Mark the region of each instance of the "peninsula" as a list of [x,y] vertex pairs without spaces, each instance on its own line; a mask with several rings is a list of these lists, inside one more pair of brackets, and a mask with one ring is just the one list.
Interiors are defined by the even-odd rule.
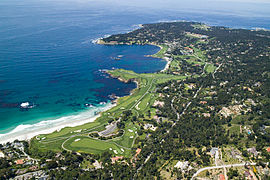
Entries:
[[[144,24],[141,28],[125,34],[117,34],[98,40],[98,44],[111,46],[136,44],[141,45],[149,44],[159,46],[161,51],[150,56],[165,59],[168,63],[162,72],[138,74],[132,71],[121,69],[116,69],[105,71],[113,78],[117,78],[124,82],[137,82],[137,88],[133,90],[129,96],[119,98],[115,100],[116,105],[104,112],[93,122],[74,127],[68,127],[50,134],[44,134],[34,137],[30,142],[18,141],[0,146],[1,168],[0,177],[37,177],[36,173],[40,171],[40,177],[49,177],[53,179],[67,179],[71,177],[78,179],[198,179],[202,178],[217,179],[266,179],[270,177],[270,146],[270,57],[270,32],[263,30],[234,29],[223,27],[217,27],[195,22],[172,22],[168,23]],[[14,173],[14,168],[19,170]]]

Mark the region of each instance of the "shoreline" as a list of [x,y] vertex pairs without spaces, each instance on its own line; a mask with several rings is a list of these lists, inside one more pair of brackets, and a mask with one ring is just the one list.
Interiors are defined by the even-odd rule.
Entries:
[[[162,59],[168,62],[166,63],[165,67],[161,70],[160,71],[160,72],[164,72],[164,71],[168,70],[171,63],[171,59],[170,61],[168,57],[163,57],[158,59]],[[156,53],[152,55],[146,55],[146,57],[159,58],[154,56],[154,55],[159,53],[163,48],[164,47],[158,44],[150,43],[146,43],[149,45],[156,46],[160,48],[160,50]]]
[[[160,71],[160,72],[164,72],[164,71],[168,70],[171,63],[171,59],[170,61],[169,58],[165,57],[162,58],[156,57],[154,55],[159,53],[163,48],[161,45],[152,43],[148,43],[144,44],[136,44],[139,45],[150,45],[155,46],[160,48],[160,49],[157,53],[150,55],[145,55],[145,57],[149,57],[162,59],[168,62],[166,63],[165,67],[161,70]],[[130,45],[132,44],[128,44],[113,42],[104,42],[102,39],[104,38],[99,38],[92,43],[95,43],[101,45]]]
[[164,72],[169,69],[171,62],[171,60],[166,59],[168,58],[162,58],[167,61],[167,63],[164,68],[164,69],[159,72]]
[[[20,140],[24,140],[28,141],[34,137],[41,134],[47,134],[62,130],[63,128],[70,127],[74,127],[85,124],[93,122],[102,115],[100,114],[116,106],[116,103],[108,102],[105,106],[99,107],[95,107],[91,109],[81,112],[79,114],[61,117],[61,118],[51,120],[47,120],[43,121],[33,124],[20,125],[16,127],[16,128],[9,132],[4,134],[0,134],[0,144],[3,144],[8,142],[12,142],[17,139]],[[96,111],[100,111],[98,115],[94,115]]]
[[[43,134],[49,134],[63,129],[69,127],[74,127],[93,122],[100,117],[102,113],[116,106],[117,106],[117,102],[120,97],[119,97],[107,104],[103,107],[96,107],[90,110],[87,110],[75,115],[66,116],[51,120],[46,120],[33,124],[28,124],[24,125],[22,124],[18,126],[10,132],[4,134],[0,134],[0,145],[8,142],[12,142],[15,140],[23,140],[28,141],[38,135]],[[132,82],[136,83],[136,88],[130,91],[129,95],[126,96],[131,96],[135,90],[139,87],[139,82],[134,79],[127,81],[118,77],[112,76],[107,70],[106,73],[110,75],[111,78],[115,78],[124,83]],[[168,61],[164,68],[158,72],[163,72],[168,69],[171,61],[166,58],[158,58]],[[119,44],[115,44],[99,43],[104,38],[98,38],[92,43],[107,45],[121,45]],[[160,48],[160,49],[157,53],[161,51],[163,48],[162,46],[157,44],[147,43],[149,45],[156,46]],[[95,116],[93,112],[97,109],[100,110],[99,114]],[[146,55],[144,56],[156,58],[157,57],[153,57],[156,53],[152,55]]]
[[[136,88],[132,89],[128,95],[122,97],[127,97],[133,95],[134,91],[139,88],[139,82],[135,79],[131,79],[127,80],[123,79],[120,77],[115,76],[110,73],[109,70],[105,70],[107,71],[103,71],[108,74],[111,78],[116,79],[124,83],[127,83],[132,82],[136,84]],[[113,101],[116,103],[116,107],[117,106],[117,102],[120,97],[119,97]]]
[[[170,61],[168,57],[162,57],[164,58],[159,58],[164,60],[168,62],[166,64],[165,67],[159,72],[163,72],[167,70],[168,70],[171,63],[171,59]],[[154,55],[159,53],[163,48],[164,47],[158,44],[150,43],[147,44],[151,45],[156,46],[160,48],[160,50],[156,53],[152,55],[149,55],[149,57],[157,58],[155,57],[154,56]]]

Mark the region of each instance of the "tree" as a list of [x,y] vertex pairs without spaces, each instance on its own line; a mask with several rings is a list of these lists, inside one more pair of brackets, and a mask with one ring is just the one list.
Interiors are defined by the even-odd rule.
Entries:
[[53,169],[57,167],[58,167],[58,165],[56,161],[49,161],[48,163],[47,161],[46,168],[47,169]]

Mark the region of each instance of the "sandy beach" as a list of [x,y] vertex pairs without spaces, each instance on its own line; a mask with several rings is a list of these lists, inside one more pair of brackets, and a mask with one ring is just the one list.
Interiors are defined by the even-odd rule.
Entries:
[[170,58],[165,58],[167,57],[163,58],[164,59],[168,62],[167,63],[163,70],[160,71],[163,72],[169,69],[171,61],[171,60],[168,59]]
[[[164,68],[165,69],[163,69],[159,72],[163,72],[169,69],[169,68],[171,61],[168,57],[163,57],[165,58],[161,58],[167,61],[167,63]],[[160,45],[155,44],[151,43],[147,43],[150,45],[156,46],[160,48],[159,52],[164,48]],[[152,57],[153,57],[153,55],[147,55],[145,56]]]
[[[93,108],[79,114],[62,117],[55,119],[42,121],[35,124],[27,124],[23,125],[23,124],[18,126],[13,130],[12,131],[5,134],[0,134],[0,144],[10,142],[12,142],[17,139],[18,140],[29,140],[34,137],[41,134],[48,134],[56,131],[60,131],[62,129],[66,127],[73,127],[85,124],[91,122],[95,121],[101,115],[95,115],[95,111],[102,112],[106,111],[108,110],[117,105],[118,104],[114,104],[108,103],[103,107],[93,107]],[[167,61],[167,63],[165,67],[160,71],[162,72],[166,71],[168,69],[171,62],[169,58],[162,58]],[[93,43],[97,43],[103,38],[99,38],[95,40],[93,40]],[[153,44],[149,44],[151,45],[158,46],[161,50],[163,47],[159,45]],[[138,88],[138,82],[134,81],[137,85]],[[130,95],[132,95],[133,91],[132,92],[131,90]],[[149,56],[153,56],[151,55],[146,55]]]
[[76,115],[72,115],[64,117],[63,117],[53,120],[42,121],[36,124],[20,125],[10,132],[5,134],[0,134],[0,144],[4,143],[11,142],[17,139],[20,140],[29,140],[34,137],[40,134],[47,134],[51,133],[55,131],[59,131],[64,128],[67,127],[73,127],[85,124],[91,122],[95,121],[99,116],[100,118],[100,114],[96,115],[95,114],[96,111],[101,112],[108,110],[116,105],[117,104],[107,103],[105,106],[101,107],[95,107],[83,112]]

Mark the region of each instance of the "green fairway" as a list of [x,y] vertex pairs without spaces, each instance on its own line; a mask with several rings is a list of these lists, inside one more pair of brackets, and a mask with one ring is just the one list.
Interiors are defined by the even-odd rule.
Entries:
[[213,64],[209,63],[207,58],[206,57],[205,52],[200,50],[200,49],[193,47],[192,49],[194,50],[193,54],[187,55],[174,55],[174,56],[173,60],[170,65],[170,70],[172,71],[176,71],[176,72],[181,69],[181,61],[185,61],[190,64],[194,66],[201,66],[201,68],[204,68],[204,73],[213,73],[217,67]]
[[195,24],[190,26],[194,27],[195,29],[199,29],[207,31],[210,29],[210,26],[208,26],[204,24]]
[[70,149],[71,149],[74,151],[80,152],[91,153],[99,154],[105,151],[111,151],[112,154],[119,155],[124,155],[129,153],[129,150],[127,149],[122,148],[120,147],[113,143],[100,140],[93,139],[88,137],[80,136],[76,136],[78,137],[74,137],[69,140],[64,144],[65,148]]
[[159,45],[162,47],[159,52],[155,53],[157,54],[152,55],[152,57],[161,58],[165,57],[164,56],[164,55],[168,49],[168,46],[166,45]]
[[154,102],[157,97],[155,93],[156,85],[170,80],[180,80],[185,78],[185,76],[179,76],[160,73],[140,74],[134,73],[136,72],[121,69],[118,69],[107,72],[113,77],[118,77],[120,80],[125,81],[135,80],[138,84],[138,88],[134,89],[131,95],[119,98],[116,106],[105,112],[103,112],[99,118],[93,122],[78,126],[65,128],[60,131],[45,135],[40,135],[32,139],[31,144],[31,148],[35,150],[44,151],[52,150],[55,151],[60,151],[64,149],[69,151],[73,151],[99,154],[107,150],[112,151],[113,154],[120,154],[126,156],[130,156],[130,150],[133,146],[137,137],[137,131],[139,127],[136,121],[134,124],[130,120],[125,122],[124,133],[122,136],[107,140],[94,139],[89,136],[89,133],[94,132],[98,132],[104,130],[109,120],[117,119],[122,116],[123,111],[130,110],[133,112],[133,116],[137,116],[140,114],[144,114],[146,118],[146,111],[155,112],[155,109],[151,108]]
[[111,141],[116,143],[122,146],[127,147],[132,147],[133,141],[134,143],[136,136],[137,138],[137,131],[139,127],[136,127],[133,123],[129,122],[127,122],[126,125],[125,130],[124,128],[125,132],[124,136],[120,137],[121,138],[117,138],[107,141],[109,142]]
[[[131,95],[119,98],[116,103],[118,105],[100,114],[102,115],[93,122],[74,127],[68,127],[50,134],[37,136],[31,140],[31,148],[36,151],[46,151],[50,150],[55,151],[61,151],[63,150],[99,154],[105,151],[109,151],[113,154],[117,155],[130,156],[131,149],[134,145],[138,136],[137,132],[140,127],[138,122],[131,122],[131,120],[124,120],[125,125],[122,129],[124,133],[121,136],[106,140],[94,139],[89,136],[90,133],[103,131],[108,124],[108,121],[115,121],[122,118],[123,112],[129,110],[133,113],[132,116],[137,116],[142,115],[147,119],[151,119],[155,114],[155,110],[152,106],[158,97],[155,92],[157,84],[172,80],[182,80],[186,78],[186,76],[175,75],[162,73],[145,73],[139,74],[132,71],[121,69],[109,70],[108,72],[111,76],[125,82],[136,81],[138,87],[132,91]],[[207,60],[204,53],[200,50],[194,48],[194,54],[191,55],[179,56],[181,59],[185,60],[191,64],[205,65],[205,70],[208,74],[215,70],[215,66],[211,64],[206,64]],[[169,47],[164,46],[158,53],[153,56],[157,57],[162,57]],[[180,68],[180,61],[173,60],[171,64],[171,68]],[[116,129],[117,132],[120,129]],[[145,137],[145,134],[141,135]]]
[[[139,138],[137,132],[140,127],[138,122],[131,122],[131,120],[124,120],[125,125],[123,129],[122,129],[124,133],[119,137],[105,140],[91,138],[88,133],[90,133],[103,131],[108,124],[108,121],[115,121],[122,118],[123,112],[129,110],[133,113],[132,116],[144,115],[145,118],[151,119],[155,114],[155,110],[152,106],[158,97],[155,92],[157,84],[172,80],[182,80],[186,78],[186,76],[175,75],[162,73],[145,73],[139,74],[132,71],[121,69],[109,70],[108,72],[111,76],[125,82],[136,81],[138,87],[132,91],[131,95],[119,98],[116,103],[118,105],[100,114],[102,115],[93,122],[79,126],[66,128],[47,135],[40,135],[31,140],[31,148],[36,151],[46,151],[50,150],[55,151],[61,151],[64,149],[69,151],[73,151],[89,153],[99,154],[105,151],[109,151],[113,154],[117,155],[130,156],[131,149],[136,143],[136,138]],[[215,66],[211,64],[205,64],[207,61],[204,52],[194,48],[194,55],[178,56],[182,59],[185,60],[191,64],[205,65],[205,71],[209,74],[215,70]],[[162,57],[167,50],[168,46],[164,46],[157,54],[153,55],[157,57]],[[180,68],[180,62],[175,60],[171,64],[172,67],[176,68]],[[145,134],[141,135],[145,137]]]
[[[40,135],[32,139],[31,148],[35,150],[44,151],[52,150],[55,151],[59,151],[64,150],[99,154],[108,150],[115,154],[121,154],[125,156],[130,156],[130,150],[134,145],[138,136],[136,131],[140,128],[137,121],[133,123],[129,120],[125,122],[125,127],[122,129],[124,133],[120,137],[116,137],[108,140],[94,139],[89,136],[90,133],[103,131],[109,120],[114,121],[121,118],[124,111],[131,110],[134,116],[138,117],[140,114],[147,118],[151,119],[155,114],[155,110],[152,106],[157,98],[157,94],[155,92],[157,84],[165,82],[169,80],[182,80],[186,78],[186,76],[175,75],[162,73],[157,73],[139,74],[132,71],[121,69],[115,69],[108,72],[111,76],[125,82],[136,81],[138,87],[132,91],[131,95],[119,98],[117,101],[117,105],[105,112],[103,112],[99,118],[93,122],[78,126],[65,128],[60,131],[45,135]],[[185,60],[191,64],[205,65],[205,72],[209,73],[214,72],[215,66],[211,64],[206,64],[206,58],[204,52],[198,49],[194,48],[194,54],[192,55],[179,56],[180,58]],[[168,47],[164,46],[155,56],[160,57],[159,53],[163,55],[167,50]],[[181,67],[179,61],[173,60],[171,66],[177,68]]]

